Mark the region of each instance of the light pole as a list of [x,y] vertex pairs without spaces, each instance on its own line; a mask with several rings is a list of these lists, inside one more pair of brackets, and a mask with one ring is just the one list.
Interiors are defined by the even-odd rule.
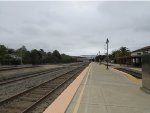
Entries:
[[108,37],[106,41],[107,47],[107,69],[109,69],[108,66],[108,44],[109,42]]
[[98,57],[98,53],[97,52],[96,61],[97,62]]
[[100,63],[100,51],[98,52],[99,56],[99,60],[98,58],[99,61],[99,65]]

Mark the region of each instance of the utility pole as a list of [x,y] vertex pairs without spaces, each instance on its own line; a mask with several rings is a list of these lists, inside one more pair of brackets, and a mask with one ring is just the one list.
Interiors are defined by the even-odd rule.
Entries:
[[108,37],[106,41],[107,47],[107,69],[109,69],[108,66],[108,44],[109,42]]
[[99,65],[100,63],[100,51],[98,52],[99,54],[99,60],[98,58],[99,61]]
[[98,54],[97,52],[96,59],[95,58],[96,61],[97,63]]

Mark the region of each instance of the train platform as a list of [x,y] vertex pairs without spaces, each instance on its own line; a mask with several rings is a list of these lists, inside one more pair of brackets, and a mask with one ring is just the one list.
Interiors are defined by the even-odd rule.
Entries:
[[[142,68],[140,67],[134,67],[129,65],[121,64],[122,65],[118,64],[110,63],[107,65],[115,67],[128,68],[134,71],[137,71],[142,72]],[[104,62],[102,63],[106,65],[108,63],[104,63]]]
[[[130,74],[135,77],[139,79],[142,79],[142,68],[138,67],[134,67],[125,65],[115,64],[109,63],[108,65],[116,69],[127,73]],[[102,62],[102,64],[107,65],[107,63]]]
[[60,96],[46,109],[44,113],[150,113],[150,95],[146,93],[141,90],[142,82],[140,79],[137,79],[128,74],[121,72],[110,67],[107,71],[106,66],[97,64],[98,63],[91,63],[89,67],[84,70],[81,74]]

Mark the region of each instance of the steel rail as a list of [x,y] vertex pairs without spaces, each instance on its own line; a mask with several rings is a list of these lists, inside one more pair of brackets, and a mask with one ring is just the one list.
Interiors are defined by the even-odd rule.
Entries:
[[24,66],[14,67],[16,66],[10,67],[1,67],[0,70],[1,71],[13,70],[17,69],[15,70],[19,69],[30,68],[40,67],[40,65],[33,65],[31,66]]
[[[26,92],[27,91],[29,91],[43,84],[44,84],[49,81],[55,79],[60,72],[54,72],[50,74],[53,76],[54,74],[56,77],[49,80],[38,85],[23,91],[15,95],[8,98],[4,100],[0,101],[0,105],[6,103],[10,100],[17,97],[18,94],[18,96]],[[67,73],[68,72],[72,71],[74,69],[69,69],[71,70],[60,70],[64,72],[61,72],[64,74],[60,74],[58,77],[62,75]]]
[[71,72],[72,71],[78,68],[80,67],[78,67],[74,69],[73,69],[68,72],[66,72],[54,78],[43,83],[39,85],[28,89],[20,93],[6,99],[0,102],[0,106],[1,106],[8,103],[18,97],[26,93],[30,92],[30,91],[39,87],[42,86],[42,85],[54,80],[55,79],[61,76]]
[[55,68],[47,70],[41,71],[30,73],[24,74],[20,74],[20,76],[9,78],[5,80],[1,81],[3,80],[0,81],[0,86],[3,85],[10,83],[19,81],[24,80],[30,78],[31,78],[45,74],[52,73],[56,71],[66,69],[66,67],[62,67],[60,68]]
[[72,75],[72,76],[68,78],[63,82],[60,84],[54,89],[47,94],[42,97],[36,102],[32,104],[32,105],[27,108],[22,112],[20,113],[28,113],[41,102],[48,97],[54,92],[64,85],[65,84],[76,75],[82,71],[80,70],[84,70],[82,69],[79,70]]

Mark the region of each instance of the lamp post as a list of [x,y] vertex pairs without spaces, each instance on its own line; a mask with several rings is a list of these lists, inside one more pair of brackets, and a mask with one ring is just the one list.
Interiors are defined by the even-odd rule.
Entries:
[[109,69],[108,66],[108,44],[109,42],[108,37],[106,41],[107,47],[107,69]]
[[99,61],[99,65],[100,63],[100,51],[98,52],[99,56],[99,60],[98,58]]

